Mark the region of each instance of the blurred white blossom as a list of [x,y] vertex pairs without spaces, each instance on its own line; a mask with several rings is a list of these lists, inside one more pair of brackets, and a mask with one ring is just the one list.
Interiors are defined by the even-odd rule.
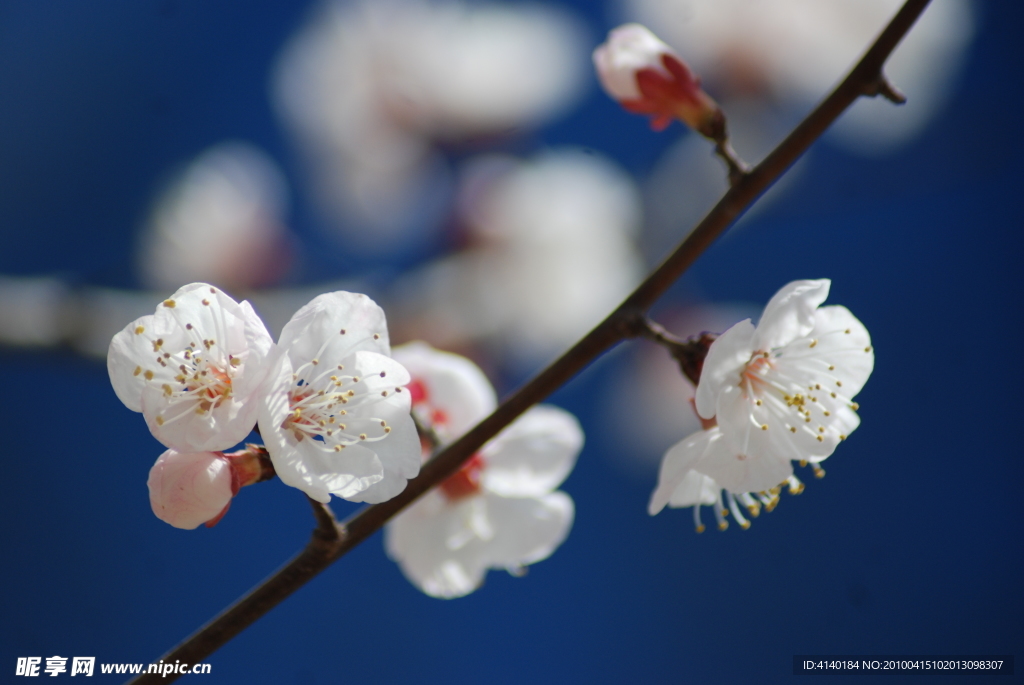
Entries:
[[139,269],[144,283],[155,288],[177,287],[182,283],[206,280],[234,290],[270,285],[285,273],[290,264],[289,244],[283,219],[288,199],[287,185],[279,168],[265,153],[246,143],[226,142],[209,149],[194,160],[164,189],[155,204],[142,236]]
[[465,172],[459,203],[461,215],[472,237],[472,247],[409,278],[399,292],[404,314],[417,325],[419,335],[445,346],[484,338],[515,359],[535,361],[555,353],[594,326],[631,291],[642,275],[643,265],[633,242],[640,222],[640,203],[636,189],[627,173],[601,157],[573,150],[545,152],[529,162],[496,156],[476,160]]
[[278,109],[302,145],[311,165],[315,195],[351,241],[368,250],[392,249],[394,239],[430,223],[428,214],[438,215],[444,207],[446,168],[433,143],[502,134],[514,129],[538,125],[570,104],[581,92],[585,77],[586,38],[578,20],[565,12],[538,5],[467,4],[441,0],[353,0],[328,3],[319,8],[283,52],[273,82]]

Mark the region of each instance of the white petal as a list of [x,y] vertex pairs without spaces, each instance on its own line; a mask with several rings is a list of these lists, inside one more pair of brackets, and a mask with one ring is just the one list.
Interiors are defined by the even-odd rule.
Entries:
[[385,528],[385,546],[389,557],[398,563],[404,575],[420,590],[433,597],[450,598],[463,596],[475,590],[482,583],[487,567],[480,552],[480,544],[467,542],[454,551],[448,542],[463,533],[479,497],[468,498],[452,504],[436,490],[432,490],[397,515]]
[[332,493],[342,497],[353,497],[383,479],[383,467],[375,453],[360,445],[354,445],[337,452],[327,452],[323,443],[308,437],[298,441],[292,432],[280,429],[291,412],[289,393],[293,385],[291,363],[282,353],[269,380],[259,413],[260,432],[271,458],[278,476],[285,484],[298,488],[317,501],[328,503]]
[[706,420],[715,416],[718,397],[724,388],[739,385],[741,373],[750,359],[753,351],[752,341],[756,331],[749,319],[737,323],[726,331],[711,344],[704,362],[699,383],[695,395],[695,404],[698,414]]
[[181,453],[168,449],[158,459],[152,468],[147,482],[152,510],[157,517],[175,527],[190,530],[217,517],[229,504],[232,497],[232,478],[230,465],[222,455],[209,452],[193,453]]
[[768,303],[759,322],[752,343],[754,351],[768,351],[780,347],[798,338],[804,337],[814,326],[815,309],[827,298],[830,286],[830,279],[804,280],[791,282],[778,291]]
[[811,363],[812,353],[817,362],[817,371],[828,375],[832,382],[839,380],[842,394],[851,399],[862,389],[873,369],[874,351],[868,332],[862,323],[843,306],[835,305],[820,308],[816,311],[814,329],[806,336],[817,342],[813,349],[785,350],[786,357],[806,359]]
[[[413,378],[421,384],[426,396],[421,401],[427,410],[423,412],[428,420],[436,410],[441,411],[446,420],[443,432],[452,439],[462,435],[494,410],[497,405],[496,393],[483,372],[470,360],[462,356],[437,350],[422,342],[413,342],[394,349],[393,356],[406,367]],[[440,426],[434,428],[440,430]]]
[[486,555],[491,568],[509,568],[534,563],[549,557],[566,538],[572,525],[574,517],[574,507],[572,499],[565,492],[557,491],[535,498],[508,498],[485,494],[491,524],[494,529],[494,537],[488,542]]
[[668,502],[668,507],[679,508],[700,505],[713,505],[717,501],[721,487],[715,480],[694,470],[690,470],[685,475],[676,488]]
[[727,442],[723,441],[723,449],[713,455],[707,455],[694,467],[697,471],[713,479],[718,486],[734,493],[765,491],[780,484],[793,473],[791,461],[771,455],[758,457],[740,455],[734,451],[725,449]]
[[[688,501],[706,503],[702,498],[704,493],[703,483],[689,477],[692,470],[708,454],[715,454],[721,459],[729,459],[730,453],[718,427],[699,431],[681,441],[668,450],[664,456],[660,469],[657,488],[653,491],[649,504],[648,511],[651,516],[656,515],[671,501]],[[710,502],[715,501],[716,495],[712,493]],[[676,506],[688,506],[688,504],[680,504]]]
[[374,405],[373,414],[386,421],[392,429],[385,439],[367,445],[377,456],[383,468],[383,479],[359,493],[347,497],[350,501],[373,503],[383,502],[392,498],[404,490],[409,480],[419,474],[421,463],[421,446],[418,434],[410,413],[410,395],[406,392],[391,395],[385,400]]
[[448,598],[462,596],[478,588],[488,568],[513,568],[547,558],[564,540],[572,524],[574,512],[572,500],[562,492],[550,493],[541,498],[505,498],[485,493],[452,503],[435,490],[430,492],[396,517],[385,529],[385,542],[388,555],[397,562],[408,579],[428,595]]
[[529,410],[483,447],[480,452],[486,465],[481,474],[481,483],[485,489],[506,497],[536,497],[550,492],[559,486],[572,470],[584,440],[583,432],[574,416],[564,410],[548,405],[539,405]]
[[390,351],[386,320],[383,310],[366,295],[341,291],[321,294],[299,310],[285,326],[279,339],[279,345],[287,350],[293,362],[306,363],[326,352],[322,352],[326,343],[333,358],[340,358],[358,351],[369,351],[389,355]]

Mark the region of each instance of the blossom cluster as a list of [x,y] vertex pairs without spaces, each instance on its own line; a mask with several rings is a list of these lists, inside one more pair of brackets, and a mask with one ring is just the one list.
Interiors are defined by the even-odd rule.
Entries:
[[774,508],[782,485],[788,485],[793,494],[801,492],[804,484],[794,475],[792,461],[813,465],[815,476],[825,475],[819,465],[859,426],[858,405],[853,400],[873,370],[874,354],[868,331],[844,306],[820,306],[829,295],[829,279],[795,281],[783,287],[767,305],[756,328],[748,318],[730,328],[711,344],[702,366],[694,406],[706,428],[674,445],[664,456],[658,484],[650,500],[649,513],[655,515],[666,506],[693,507],[696,530],[701,531],[700,505],[712,505],[720,529],[728,527],[724,517],[731,512],[742,528],[750,526],[741,509],[756,517],[763,505],[769,511]]
[[151,470],[149,485],[154,514],[178,528],[216,523],[240,488],[264,477],[253,449],[230,455],[222,452],[245,439],[257,423],[275,472],[282,481],[326,504],[333,495],[354,501],[379,502],[394,497],[419,470],[419,441],[410,413],[409,377],[404,367],[391,359],[385,312],[365,295],[339,291],[318,296],[292,316],[276,344],[248,302],[237,302],[213,285],[195,283],[183,287],[159,305],[156,312],[133,321],[111,340],[107,362],[113,388],[127,408],[142,413],[153,435],[168,448]]
[[[355,502],[380,503],[399,494],[434,449],[456,439],[497,407],[495,391],[481,370],[465,358],[414,342],[391,352],[384,311],[365,295],[337,291],[319,296],[296,312],[275,343],[248,302],[238,303],[213,285],[197,283],[181,288],[151,315],[138,318],[112,339],[107,367],[116,393],[129,408],[142,413],[155,437],[168,448],[152,467],[148,483],[153,513],[173,526],[186,529],[214,525],[223,517],[241,487],[275,476],[324,504],[334,495]],[[571,497],[555,489],[569,475],[584,441],[577,419],[559,408],[538,405],[526,413],[480,449],[462,468],[394,519],[387,528],[386,549],[412,583],[429,595],[448,598],[465,595],[479,587],[489,567],[516,573],[549,555],[566,539],[575,514]],[[256,424],[263,442],[229,454],[222,451],[246,438]]]

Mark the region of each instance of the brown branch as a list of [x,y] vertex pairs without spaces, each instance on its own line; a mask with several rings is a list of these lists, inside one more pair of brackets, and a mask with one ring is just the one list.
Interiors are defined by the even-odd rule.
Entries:
[[[928,4],[930,0],[908,0],[841,84],[761,163],[741,177],[667,259],[602,323],[507,399],[492,414],[429,461],[401,494],[386,502],[365,508],[328,532],[322,510],[317,514],[320,525],[309,544],[297,557],[163,657],[163,662],[176,661],[194,664],[203,660],[328,566],[380,529],[389,519],[453,473],[485,443],[533,405],[549,396],[611,347],[635,335],[635,316],[644,312],[662,295],[713,241],[735,222],[857,98],[885,81],[881,71],[886,59]],[[175,679],[175,673],[166,678],[145,673],[131,683],[167,683]]]

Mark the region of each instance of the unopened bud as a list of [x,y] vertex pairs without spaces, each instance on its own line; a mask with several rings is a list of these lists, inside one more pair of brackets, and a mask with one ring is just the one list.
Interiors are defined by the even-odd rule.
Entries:
[[211,528],[226,514],[233,496],[237,494],[241,487],[272,478],[276,475],[266,449],[260,445],[246,444],[245,449],[227,454],[220,452],[181,453],[169,449],[161,455],[150,471],[148,485],[152,509],[157,517],[175,527],[190,530],[204,523]]
[[605,91],[629,112],[652,116],[651,126],[655,130],[663,130],[676,118],[711,140],[722,143],[725,139],[725,118],[717,103],[700,88],[700,81],[674,51],[644,26],[637,24],[626,24],[610,31],[607,42],[594,49],[593,58],[599,79]]
[[168,449],[158,459],[150,471],[148,484],[151,505],[155,516],[177,528],[192,530],[204,523],[217,521],[226,512],[234,493],[232,470],[228,461],[223,454],[215,452],[181,453]]

